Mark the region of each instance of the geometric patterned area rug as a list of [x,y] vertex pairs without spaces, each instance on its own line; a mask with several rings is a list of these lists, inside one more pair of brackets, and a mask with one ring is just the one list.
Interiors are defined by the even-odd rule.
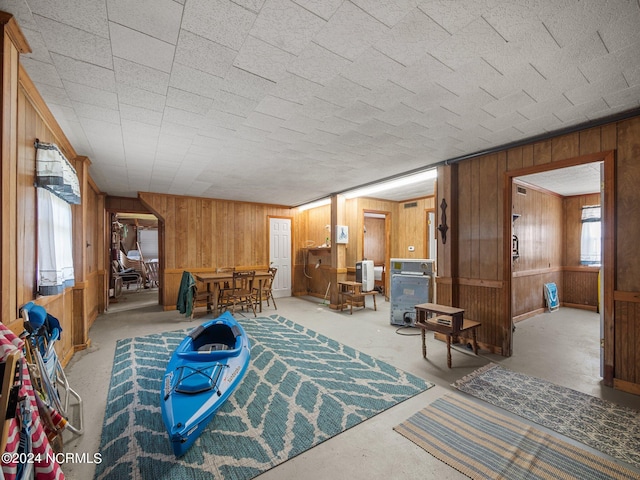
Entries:
[[174,456],[162,418],[160,407],[161,381],[170,356],[189,329],[126,339],[117,342],[100,446],[102,462],[96,465],[95,479],[125,479],[156,480],[181,478],[246,480],[252,478],[363,421],[433,386],[433,384],[277,315],[266,317],[239,319],[251,342],[251,361],[244,379],[186,454],[178,459]]
[[438,399],[393,429],[435,457],[473,479],[513,479],[524,480],[561,479],[595,480],[614,479],[638,479],[638,474],[611,461],[593,454],[503,414],[472,401],[460,395],[449,394]]
[[527,375],[511,371],[495,364],[489,364],[452,384],[455,388],[552,430],[607,454],[640,468],[640,411],[635,410]]

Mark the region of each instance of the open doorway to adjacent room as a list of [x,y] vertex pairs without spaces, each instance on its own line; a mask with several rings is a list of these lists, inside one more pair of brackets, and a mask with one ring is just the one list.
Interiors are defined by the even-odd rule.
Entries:
[[[510,342],[512,353],[519,355],[535,355],[540,352],[528,352],[526,344],[520,343],[513,347],[519,321],[546,321],[554,315],[553,302],[546,285],[557,292],[557,302],[560,308],[593,324],[588,342],[578,341],[582,329],[567,331],[567,350],[574,348],[591,348],[596,367],[599,359],[600,368],[593,369],[592,374],[606,380],[609,373],[604,367],[606,357],[613,349],[613,318],[612,303],[605,300],[613,298],[613,263],[615,247],[613,236],[606,233],[613,228],[615,209],[612,196],[614,191],[614,157],[610,151],[522,169],[507,174],[505,224],[505,263],[509,285],[509,309],[513,324]],[[559,342],[558,338],[550,338],[548,343]],[[592,228],[597,220],[597,229]]]
[[117,212],[110,212],[110,242],[108,256],[110,260],[110,269],[107,310],[111,312],[143,307],[149,305],[157,305],[160,300],[159,296],[161,291],[160,258],[160,232],[158,218],[152,214]]
[[363,260],[372,260],[374,264],[375,289],[382,294],[388,299],[387,273],[389,269],[390,253],[390,231],[389,218],[390,212],[380,211],[365,210],[363,221]]

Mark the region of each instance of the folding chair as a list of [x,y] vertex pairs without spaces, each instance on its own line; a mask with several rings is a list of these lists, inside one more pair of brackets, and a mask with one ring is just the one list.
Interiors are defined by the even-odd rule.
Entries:
[[[83,401],[79,394],[74,390],[70,386],[55,349],[55,344],[60,338],[61,330],[58,320],[48,314],[42,306],[30,302],[21,308],[25,331],[23,338],[25,342],[25,355],[32,378],[33,386],[40,394],[45,404],[63,417],[65,422],[57,422],[75,434],[79,435],[83,434]],[[79,413],[78,426],[73,425],[69,420],[69,410],[71,397],[75,398]]]

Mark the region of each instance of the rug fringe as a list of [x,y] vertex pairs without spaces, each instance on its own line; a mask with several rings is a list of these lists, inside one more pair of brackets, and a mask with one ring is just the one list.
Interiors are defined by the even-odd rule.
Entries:
[[459,386],[470,381],[479,376],[494,368],[499,367],[499,365],[494,363],[490,363],[486,365],[465,376],[451,384],[452,387],[459,389]]

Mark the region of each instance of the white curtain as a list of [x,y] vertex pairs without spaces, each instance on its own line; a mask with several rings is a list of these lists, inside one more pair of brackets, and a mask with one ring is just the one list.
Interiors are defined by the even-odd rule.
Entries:
[[74,286],[74,276],[72,246],[72,217],[70,204],[43,188],[37,188],[38,207],[38,290],[41,295],[52,295],[62,293],[66,287]]
[[601,210],[599,205],[594,206],[585,206],[582,210],[581,254],[581,264],[586,265],[600,265],[601,261]]

